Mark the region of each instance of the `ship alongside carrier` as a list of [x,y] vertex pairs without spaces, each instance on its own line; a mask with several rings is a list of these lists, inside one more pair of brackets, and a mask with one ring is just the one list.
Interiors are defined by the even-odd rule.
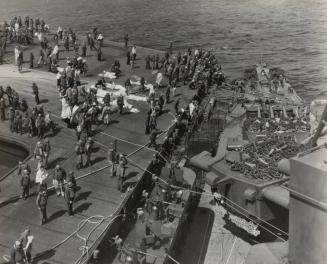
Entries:
[[[317,223],[316,229],[326,230],[320,221],[325,220],[325,210],[322,206],[326,201],[324,191],[327,167],[323,166],[326,149],[321,137],[326,113],[323,114],[319,124],[311,112],[310,104],[304,102],[286,80],[284,71],[279,68],[269,68],[264,64],[258,64],[253,68],[246,70],[244,78],[215,91],[212,96],[211,105],[208,111],[211,116],[218,116],[224,124],[219,137],[216,155],[212,156],[210,152],[204,151],[190,159],[190,164],[201,169],[206,173],[206,182],[215,196],[216,206],[223,210],[222,214],[232,226],[233,234],[238,238],[244,230],[248,234],[244,240],[250,244],[245,244],[247,254],[231,263],[323,263],[324,259],[321,247],[316,244],[322,239],[315,231],[304,234],[303,231],[311,225],[306,217]],[[318,188],[317,181],[321,184]]]

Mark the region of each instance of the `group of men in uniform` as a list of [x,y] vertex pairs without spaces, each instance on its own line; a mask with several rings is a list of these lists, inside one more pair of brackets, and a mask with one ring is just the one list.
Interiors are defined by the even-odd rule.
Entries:
[[[35,101],[36,105],[31,109],[28,104],[25,98],[20,99],[18,93],[13,89],[9,86],[4,90],[2,86],[0,86],[0,119],[3,121],[8,119],[9,123],[9,128],[12,133],[19,133],[21,134],[28,133],[30,137],[36,136],[40,139],[44,138],[46,132],[50,131],[55,134],[56,124],[51,120],[51,116],[50,112],[45,112],[42,104],[40,104],[39,93],[37,85],[34,82],[32,86],[32,91],[35,97]],[[6,115],[6,108],[8,111]]]

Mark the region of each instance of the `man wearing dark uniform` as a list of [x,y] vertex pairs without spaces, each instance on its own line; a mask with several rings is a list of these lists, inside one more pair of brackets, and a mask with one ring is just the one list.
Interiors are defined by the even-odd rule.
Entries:
[[127,33],[124,38],[125,49],[126,47],[127,49],[128,45],[129,38]]
[[30,175],[27,169],[26,168],[23,172],[23,174],[21,179],[22,193],[21,198],[25,199],[24,200],[29,196],[30,180]]
[[150,110],[147,114],[147,116],[145,124],[145,134],[149,134],[150,132],[150,122],[151,118],[151,114]]
[[40,114],[42,113],[38,114],[38,116],[36,120],[36,123],[37,135],[39,139],[43,138],[44,134],[45,126],[45,122],[44,117]]
[[125,174],[125,173],[127,166],[127,160],[125,152],[124,154],[121,154],[119,158],[119,162],[117,170],[118,182],[118,190],[122,192],[123,190],[124,183],[126,179]]
[[124,100],[123,95],[120,95],[117,99],[117,104],[119,109],[119,113],[122,114],[123,112]]
[[32,51],[30,54],[30,69],[34,68],[34,55]]
[[50,142],[48,138],[49,137],[46,137],[43,142],[44,159],[44,164],[45,168],[47,167],[48,163],[48,161],[49,153],[51,149]]
[[82,47],[82,56],[85,57],[86,57],[87,44],[86,41],[84,41]]
[[9,127],[11,132],[14,132],[14,126],[15,112],[13,108],[11,107],[10,107],[8,115],[9,121]]
[[40,104],[39,95],[39,91],[37,85],[34,83],[33,82],[32,89],[33,93],[35,97],[35,100],[36,104]]
[[79,169],[83,168],[83,157],[84,149],[84,145],[82,141],[83,140],[79,140],[76,145],[75,150],[75,152],[77,156],[77,161],[76,168]]
[[112,143],[109,148],[108,151],[108,162],[110,166],[111,176],[111,177],[115,176],[116,172],[117,154],[118,156],[117,152],[116,147],[114,143]]
[[40,191],[37,197],[36,203],[40,212],[41,220],[41,225],[45,224],[47,221],[47,202],[48,197],[47,196],[47,191],[45,190],[41,190],[43,191]]
[[[73,207],[73,203],[75,198],[76,188],[76,183],[73,182],[75,181],[71,179],[73,178],[70,178],[67,183],[65,193],[65,197],[67,205],[67,210],[69,215],[71,216],[74,214]],[[72,175],[72,172],[68,173],[71,175]],[[74,177],[73,179],[75,179]]]
[[131,52],[128,50],[126,53],[126,64],[129,65],[130,65],[131,57]]
[[102,52],[100,44],[97,49],[97,60],[100,61],[102,60]]

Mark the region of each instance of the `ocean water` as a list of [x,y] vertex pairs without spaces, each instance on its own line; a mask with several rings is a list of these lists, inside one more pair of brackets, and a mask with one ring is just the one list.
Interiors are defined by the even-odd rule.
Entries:
[[55,28],[59,25],[66,28],[70,27],[79,32],[84,33],[96,26],[104,34],[105,38],[116,41],[122,41],[123,34],[128,33],[132,42],[139,45],[163,50],[167,48],[171,40],[175,49],[184,49],[190,47],[213,48],[228,76],[232,78],[242,76],[244,69],[261,60],[273,66],[280,66],[287,71],[287,76],[300,95],[307,100],[318,99],[327,99],[327,70],[326,66],[327,58],[327,0],[321,0],[163,0],[0,0],[0,20],[9,19],[14,16],[23,16],[28,15],[45,19],[51,28]]

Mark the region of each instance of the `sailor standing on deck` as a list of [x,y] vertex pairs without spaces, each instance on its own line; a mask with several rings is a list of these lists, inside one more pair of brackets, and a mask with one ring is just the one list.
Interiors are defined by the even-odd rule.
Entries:
[[136,47],[134,44],[131,51],[132,59],[134,62],[136,59],[136,55],[137,55],[136,51]]
[[17,45],[14,50],[15,58],[15,63],[17,66],[18,62],[19,52],[19,48]]
[[119,158],[119,162],[117,170],[118,182],[118,190],[122,192],[123,190],[124,183],[126,179],[125,174],[125,173],[127,166],[128,161],[127,163],[126,153],[122,153],[124,154],[120,154]]
[[46,223],[47,221],[47,199],[48,201],[47,191],[45,190],[43,190],[38,193],[38,195],[36,201],[37,206],[40,212],[41,221],[40,224],[42,225]]
[[29,60],[30,64],[30,69],[34,68],[34,56],[33,52],[30,52],[30,62]]
[[45,123],[44,117],[43,117],[41,113],[39,113],[36,119],[35,124],[37,131],[37,135],[39,139],[42,139],[44,137]]
[[153,107],[152,110],[152,111],[150,115],[150,120],[149,124],[150,130],[151,131],[155,129],[156,129],[157,125],[157,115],[155,110],[154,109]]
[[60,40],[62,40],[63,36],[63,30],[61,26],[59,26],[57,30],[57,34]]
[[117,153],[116,145],[113,143],[111,143],[108,149],[108,162],[110,166],[111,177],[114,177],[116,173],[116,169],[117,157],[118,154]]
[[65,193],[65,197],[67,205],[67,210],[69,215],[72,216],[74,213],[73,207],[73,203],[75,198],[76,190],[76,181],[74,177],[74,173],[72,172],[73,171],[69,172],[69,178],[66,187]]
[[131,82],[129,78],[127,78],[125,82],[126,95],[129,95],[130,90],[132,86]]
[[117,99],[117,105],[119,109],[119,113],[122,114],[123,112],[124,102],[124,98],[122,94],[120,94]]
[[17,60],[18,70],[21,74],[23,63],[23,51],[21,50],[19,50],[19,54]]
[[84,144],[82,140],[79,140],[77,143],[75,148],[75,152],[77,156],[77,161],[76,168],[79,169],[83,168],[83,158],[84,148]]
[[23,172],[23,174],[21,180],[22,191],[21,198],[25,199],[28,198],[29,194],[30,184],[30,174],[28,170],[26,168]]
[[161,115],[163,111],[164,99],[163,95],[161,94],[159,97],[158,101],[159,111],[159,115]]
[[41,48],[39,52],[39,58],[37,64],[38,68],[39,67],[41,63],[46,64],[45,57],[45,53],[43,49]]
[[37,86],[36,83],[33,83],[32,86],[32,90],[35,97],[35,101],[37,105],[38,104],[40,103],[39,95],[39,91]]
[[87,42],[85,41],[83,41],[82,48],[82,57],[86,57],[87,46]]
[[69,38],[67,34],[64,36],[64,46],[66,51],[69,51]]
[[24,170],[27,170],[29,174],[31,173],[31,169],[28,163],[24,163],[23,161],[19,161],[17,170],[17,174],[18,176],[22,176]]
[[59,58],[59,46],[56,44],[54,47],[50,56],[52,56],[53,55],[56,59],[58,62]]
[[53,183],[53,184],[55,188],[57,196],[64,196],[64,184],[66,181],[66,172],[59,164],[57,165],[56,166],[54,170]]
[[149,134],[150,132],[150,126],[151,114],[151,110],[147,113],[147,117],[145,123],[145,134]]
[[101,45],[98,45],[97,52],[97,60],[100,61],[102,60],[102,52]]
[[159,88],[160,88],[162,83],[163,77],[162,73],[160,72],[158,72],[156,78],[156,83],[158,87]]
[[99,34],[98,35],[96,39],[98,41],[98,45],[102,47],[103,47],[103,43],[104,39],[103,35],[101,33]]
[[129,37],[127,33],[124,38],[124,43],[126,45],[124,45],[126,49],[128,47]]
[[86,162],[86,166],[91,166],[91,155],[92,151],[93,141],[91,137],[89,137],[86,142],[85,145]]
[[14,124],[15,116],[15,112],[12,106],[11,108],[10,106],[8,114],[9,124],[10,131],[13,133],[14,131]]
[[127,50],[126,55],[126,64],[129,65],[130,65],[131,59],[131,54],[130,50]]
[[48,163],[49,153],[51,149],[50,142],[48,137],[47,137],[43,140],[43,144],[44,160],[44,164],[45,168],[47,167]]
[[38,170],[39,168],[43,163],[44,157],[45,156],[44,154],[44,150],[43,145],[41,141],[38,141],[34,150],[34,159],[38,159],[39,161],[37,168]]
[[110,116],[111,110],[110,105],[105,104],[105,106],[103,108],[101,116],[102,116],[103,123],[107,126],[109,125],[110,121]]

